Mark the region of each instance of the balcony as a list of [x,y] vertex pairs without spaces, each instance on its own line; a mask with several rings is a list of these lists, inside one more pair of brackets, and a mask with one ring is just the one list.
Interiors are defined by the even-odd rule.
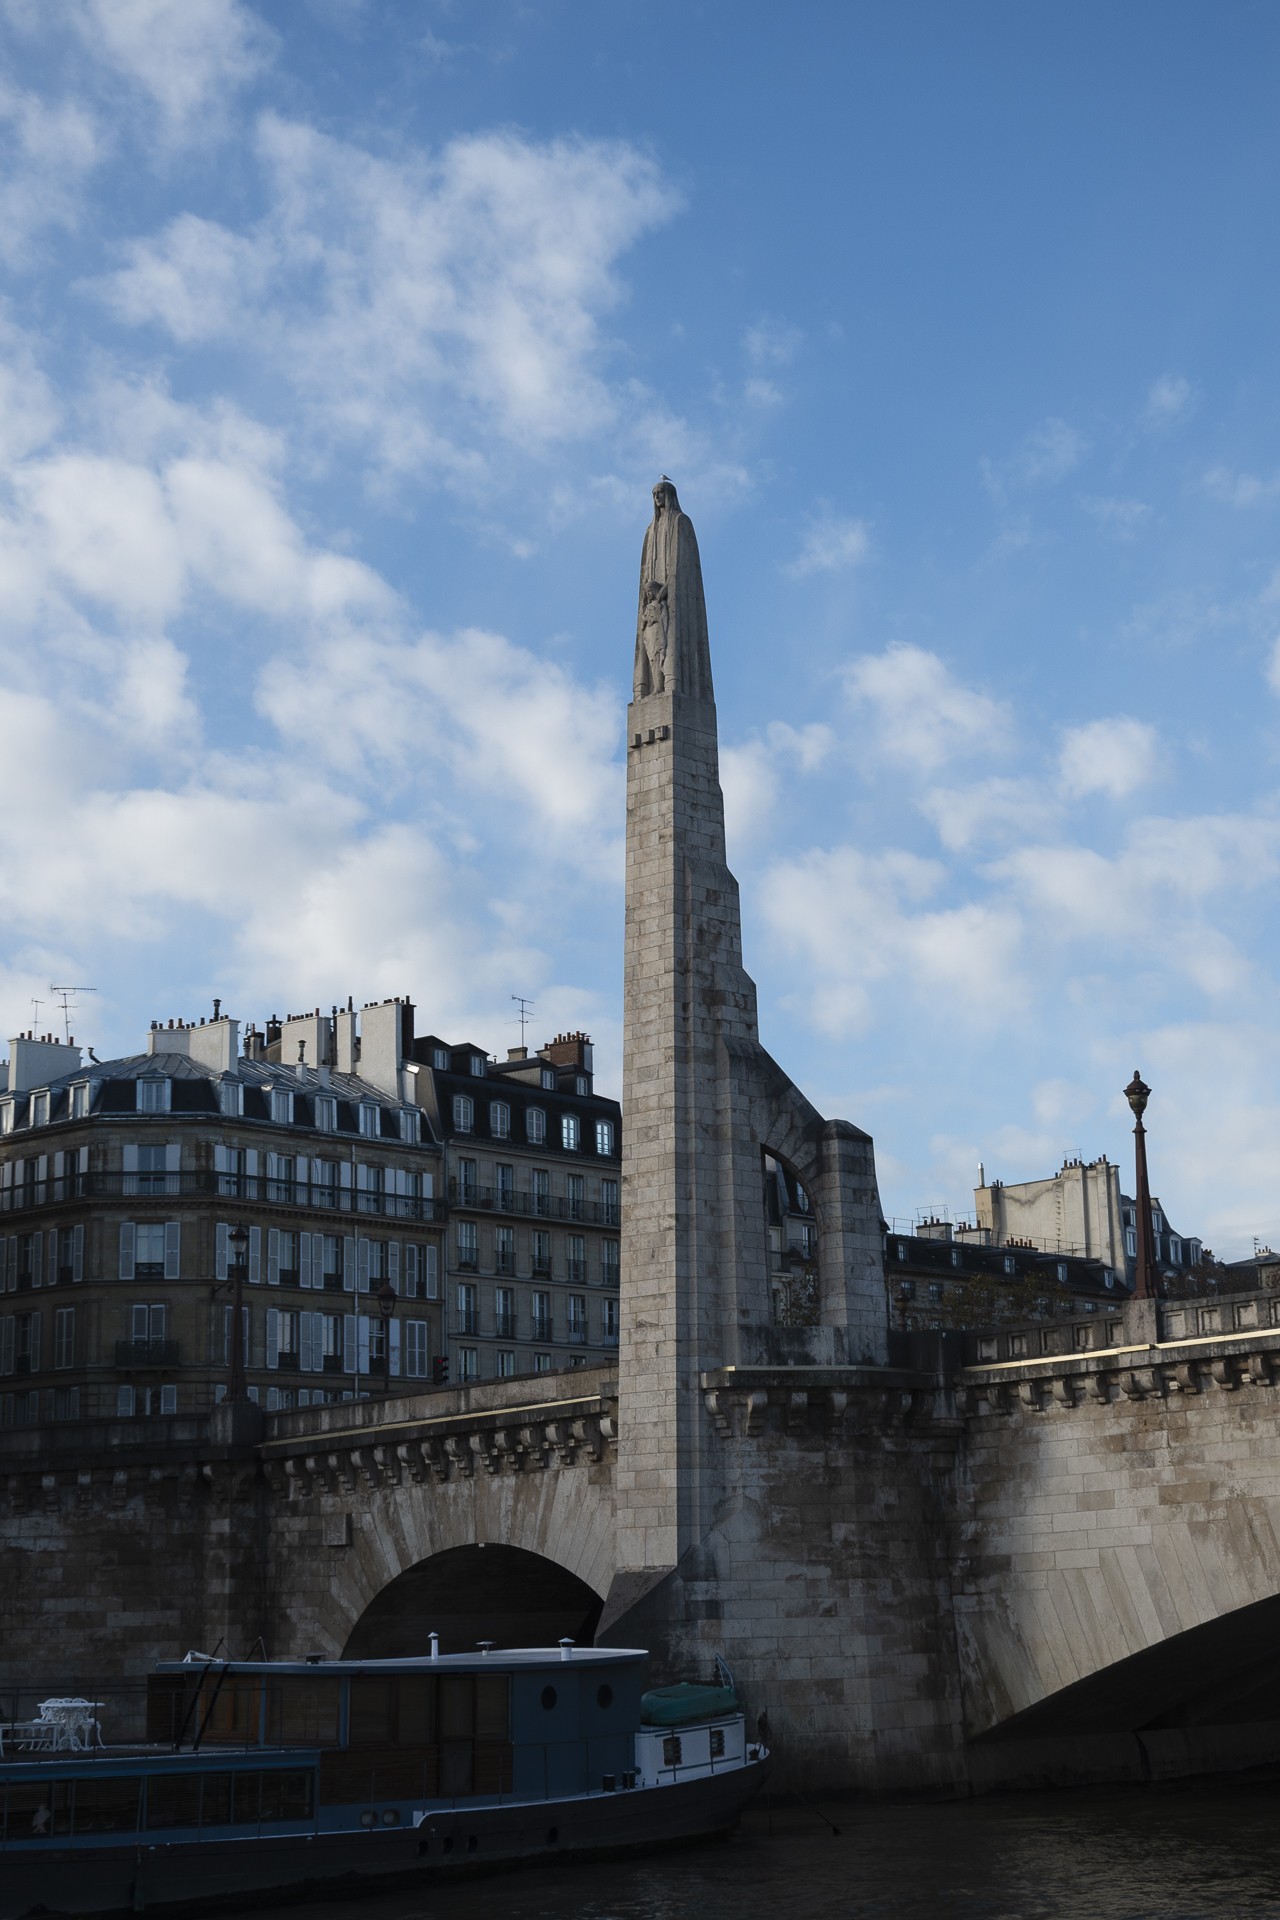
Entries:
[[514,1250],[498,1249],[495,1255],[495,1271],[498,1275],[507,1276],[514,1276],[516,1271],[516,1258]]
[[457,1207],[527,1218],[582,1222],[602,1226],[617,1227],[619,1223],[619,1207],[614,1203],[563,1198],[508,1189],[477,1186],[452,1179],[450,1183],[450,1200]]
[[566,1262],[566,1280],[568,1284],[581,1286],[586,1283],[587,1268],[585,1259],[579,1260],[571,1259]]
[[495,1334],[497,1338],[512,1340],[516,1338],[516,1322],[514,1314],[510,1315],[500,1315],[496,1316],[495,1327]]
[[179,1173],[160,1175],[91,1172],[32,1182],[0,1191],[0,1214],[31,1211],[92,1200],[131,1202],[164,1198],[227,1199],[296,1210],[373,1214],[384,1218],[427,1223],[444,1220],[447,1212],[445,1200],[373,1193],[315,1183],[190,1169]]
[[161,1338],[143,1338],[145,1339],[117,1341],[115,1345],[115,1363],[118,1368],[132,1369],[151,1368],[173,1368],[180,1365],[180,1342]]
[[456,1326],[456,1332],[461,1335],[474,1337],[478,1335],[479,1327],[478,1314],[473,1310],[460,1310],[457,1315]]
[[552,1328],[550,1320],[534,1319],[531,1337],[533,1341],[543,1343],[550,1343],[553,1338]]

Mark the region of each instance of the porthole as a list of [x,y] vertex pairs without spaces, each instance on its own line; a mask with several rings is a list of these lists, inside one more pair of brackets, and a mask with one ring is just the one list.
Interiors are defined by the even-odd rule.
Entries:
[[361,1825],[366,1828],[371,1828],[377,1825],[377,1816],[375,1811],[371,1810],[366,1810],[361,1812]]
[[388,1808],[383,1810],[381,1818],[383,1827],[394,1827],[400,1823],[400,1814],[397,1808]]
[[603,1684],[597,1689],[597,1703],[599,1708],[606,1709],[612,1705],[613,1699],[613,1689],[607,1684]]
[[543,1709],[550,1711],[557,1705],[557,1692],[554,1686],[547,1685],[542,1691],[541,1702]]

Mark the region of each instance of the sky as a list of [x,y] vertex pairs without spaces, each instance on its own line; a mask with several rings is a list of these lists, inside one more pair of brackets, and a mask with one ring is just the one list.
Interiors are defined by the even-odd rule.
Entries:
[[151,1020],[226,1010],[244,1019],[407,993],[421,1028],[503,1051],[520,1039],[515,994],[532,1000],[531,1043],[571,1026],[593,1033],[600,1085],[621,1091],[624,730],[648,489],[665,470],[697,527],[707,592],[729,826],[764,1043],[818,1107],[872,1133],[886,1215],[970,1214],[978,1163],[1006,1182],[1049,1175],[1070,1154],[1132,1162],[1124,1085],[1137,1064],[1148,1082],[1151,1177],[1176,1229],[1231,1257],[1280,1238],[1280,450],[1279,11],[1264,2],[808,0],[788,9],[749,0],[255,0],[0,0],[0,1006],[7,1034],[60,1025],[50,983],[80,987],[72,1030],[101,1056],[137,1050]]

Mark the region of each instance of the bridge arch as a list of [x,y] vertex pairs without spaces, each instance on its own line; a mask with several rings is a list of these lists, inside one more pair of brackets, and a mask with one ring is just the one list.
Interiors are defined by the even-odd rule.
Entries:
[[390,1658],[428,1654],[430,1632],[438,1633],[441,1653],[467,1652],[486,1639],[498,1647],[553,1645],[565,1635],[579,1644],[591,1644],[603,1602],[602,1596],[577,1575],[548,1557],[506,1544],[471,1544],[447,1549],[413,1565],[392,1579],[371,1601],[355,1623],[343,1651],[347,1658]]

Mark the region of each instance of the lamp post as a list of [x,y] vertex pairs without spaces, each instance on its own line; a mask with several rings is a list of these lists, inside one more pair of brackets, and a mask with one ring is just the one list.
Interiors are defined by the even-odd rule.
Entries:
[[1141,1079],[1136,1068],[1133,1078],[1124,1091],[1135,1118],[1136,1252],[1135,1299],[1154,1299],[1156,1295],[1156,1278],[1152,1234],[1151,1202],[1148,1175],[1143,1118],[1151,1090]]
[[388,1280],[384,1280],[376,1296],[383,1332],[383,1379],[384,1393],[389,1394],[391,1390],[391,1335],[392,1321],[397,1305],[397,1293]]
[[227,1403],[235,1405],[244,1404],[247,1398],[243,1328],[243,1294],[249,1234],[244,1224],[236,1224],[228,1232],[228,1245],[231,1256],[232,1304],[231,1336],[229,1345]]

